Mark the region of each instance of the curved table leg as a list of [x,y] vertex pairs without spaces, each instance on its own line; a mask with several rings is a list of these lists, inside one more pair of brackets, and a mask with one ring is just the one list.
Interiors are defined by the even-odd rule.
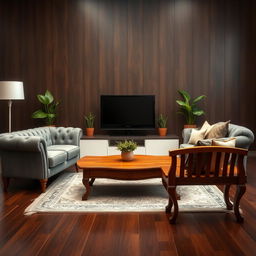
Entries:
[[89,182],[89,185],[92,186],[95,180],[95,178],[91,178]]
[[82,198],[82,200],[87,200],[90,192],[90,189],[89,178],[83,178],[83,180],[82,180],[84,185],[86,189],[85,193]]

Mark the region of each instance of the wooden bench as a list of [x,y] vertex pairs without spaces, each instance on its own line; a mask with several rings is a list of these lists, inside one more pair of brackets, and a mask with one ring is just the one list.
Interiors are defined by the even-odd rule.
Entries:
[[[242,222],[243,218],[239,211],[239,202],[246,190],[246,175],[244,165],[244,158],[247,154],[248,151],[244,149],[236,148],[213,146],[204,146],[200,147],[195,147],[170,151],[169,154],[172,160],[169,172],[162,172],[162,181],[169,195],[169,202],[166,208],[166,213],[170,213],[173,205],[174,207],[174,211],[170,218],[170,223],[175,223],[178,215],[178,206],[176,194],[176,186],[181,185],[225,185],[224,192],[224,199],[228,210],[234,209],[235,216],[238,222]],[[231,185],[235,184],[237,187],[233,205],[230,201],[229,196],[229,190]]]

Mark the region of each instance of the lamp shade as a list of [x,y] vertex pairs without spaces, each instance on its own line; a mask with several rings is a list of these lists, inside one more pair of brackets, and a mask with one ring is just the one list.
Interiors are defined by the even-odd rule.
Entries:
[[0,81],[0,100],[20,100],[24,99],[24,93],[23,86],[23,82],[17,81]]

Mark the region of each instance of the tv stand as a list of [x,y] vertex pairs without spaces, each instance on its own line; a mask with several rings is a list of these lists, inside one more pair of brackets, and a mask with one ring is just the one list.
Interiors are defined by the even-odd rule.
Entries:
[[137,149],[133,152],[136,154],[147,155],[168,155],[170,150],[179,149],[179,137],[176,135],[158,136],[160,135],[147,135],[141,136],[143,135],[121,135],[117,136],[117,135],[113,136],[107,135],[98,135],[91,137],[85,136],[84,135],[80,141],[80,152],[81,157],[86,156],[99,156],[114,155],[118,155],[121,153],[116,148],[116,144],[118,141],[131,140],[135,141],[138,145]]

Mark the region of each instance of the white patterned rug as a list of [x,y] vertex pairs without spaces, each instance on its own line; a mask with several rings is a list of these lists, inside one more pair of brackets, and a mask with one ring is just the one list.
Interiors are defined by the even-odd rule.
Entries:
[[[46,193],[42,193],[39,197],[35,199],[31,205],[26,208],[25,213],[27,215],[40,212],[130,212],[159,211],[164,212],[166,206],[168,202],[168,195],[161,182],[161,178],[137,181],[123,181],[107,179],[96,179],[90,193],[89,197],[87,201],[82,201],[81,198],[85,191],[85,187],[82,183],[82,173],[63,173],[57,180],[48,187]],[[181,186],[176,189],[182,198],[178,202],[180,211],[225,211],[225,204],[222,192],[215,186]]]

